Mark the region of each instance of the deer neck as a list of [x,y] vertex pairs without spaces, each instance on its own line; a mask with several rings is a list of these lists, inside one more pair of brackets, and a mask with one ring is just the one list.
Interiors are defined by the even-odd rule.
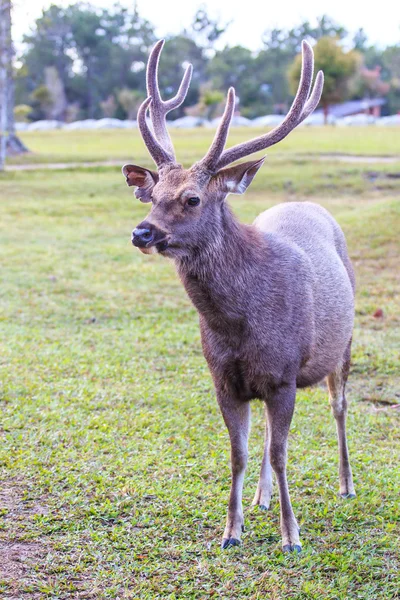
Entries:
[[205,241],[204,245],[195,249],[190,255],[178,263],[177,268],[179,275],[190,298],[198,311],[210,327],[220,329],[232,326],[236,327],[246,319],[249,301],[249,295],[259,279],[262,258],[266,247],[266,242],[262,235],[256,228],[242,224],[235,218],[227,205],[222,214],[221,222],[212,231],[209,239]]

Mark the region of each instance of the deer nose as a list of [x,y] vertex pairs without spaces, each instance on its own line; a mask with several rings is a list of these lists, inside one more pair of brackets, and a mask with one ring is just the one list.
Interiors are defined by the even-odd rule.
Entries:
[[133,230],[132,235],[132,244],[138,247],[144,246],[153,240],[153,232],[149,227],[139,226]]

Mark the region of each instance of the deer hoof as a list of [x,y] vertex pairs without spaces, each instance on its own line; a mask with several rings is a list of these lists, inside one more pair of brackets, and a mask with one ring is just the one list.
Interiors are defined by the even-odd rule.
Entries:
[[260,510],[265,511],[269,510],[269,507],[267,505],[261,504],[260,503],[259,508]]
[[283,547],[282,549],[284,553],[292,553],[292,552],[296,553],[300,553],[301,551],[301,546],[296,544],[292,545],[289,544],[284,546]]
[[343,493],[339,495],[344,499],[352,499],[356,498],[356,494],[354,493]]
[[239,546],[241,543],[242,542],[238,539],[232,537],[230,538],[223,538],[221,545],[221,549],[225,549],[231,546]]

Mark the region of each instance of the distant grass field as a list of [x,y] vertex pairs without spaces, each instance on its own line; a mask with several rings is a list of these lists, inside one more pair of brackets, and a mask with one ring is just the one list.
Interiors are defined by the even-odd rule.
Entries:
[[[149,159],[137,129],[126,130],[75,131],[27,132],[20,135],[33,154],[10,159],[9,163],[34,162],[59,162],[115,160],[149,163]],[[398,127],[389,128],[381,127],[355,127],[343,128],[330,126],[328,127],[300,127],[278,145],[267,150],[267,154],[271,157],[290,154],[314,154],[318,153],[337,154],[400,156],[400,132]],[[171,130],[179,159],[185,164],[190,164],[203,156],[215,132],[211,129],[199,128],[191,130]],[[241,141],[265,133],[267,129],[233,128],[230,133],[228,145],[233,145]]]
[[[400,561],[399,522],[399,411],[391,407],[400,403],[399,341],[400,162],[392,165],[358,165],[314,163],[305,157],[271,157],[246,195],[229,199],[240,218],[249,223],[259,212],[280,201],[308,198],[324,205],[335,215],[346,233],[358,280],[353,362],[349,385],[349,440],[357,497],[348,503],[338,498],[336,430],[323,386],[299,392],[289,443],[289,480],[294,510],[302,528],[303,553],[286,556],[280,550],[279,511],[276,489],[270,513],[250,508],[261,462],[263,421],[261,403],[254,402],[249,466],[244,493],[246,531],[241,548],[220,551],[230,481],[228,436],[216,404],[211,379],[201,352],[197,316],[178,280],[172,264],[160,257],[144,256],[130,247],[130,231],[149,210],[132,196],[117,168],[72,169],[65,171],[10,172],[0,175],[0,396],[2,443],[0,449],[0,597],[6,599],[179,599],[183,598],[381,600],[398,598]],[[89,136],[80,156],[85,160],[114,157],[135,160],[135,135],[98,132]],[[79,152],[71,145],[62,148],[63,133],[25,137],[51,160]],[[205,148],[183,137],[179,141],[181,156],[201,155]],[[388,131],[380,153],[397,151]],[[348,136],[339,151],[361,152]],[[319,145],[333,149],[322,134]],[[384,318],[373,318],[375,310],[382,309]],[[370,140],[369,154],[379,153]]]

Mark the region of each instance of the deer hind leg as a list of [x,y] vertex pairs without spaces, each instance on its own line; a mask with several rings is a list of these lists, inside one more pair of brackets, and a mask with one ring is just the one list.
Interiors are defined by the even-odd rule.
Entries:
[[225,394],[217,394],[220,408],[229,433],[231,445],[231,470],[232,474],[231,487],[226,524],[221,546],[224,548],[239,545],[242,531],[244,530],[244,523],[242,503],[242,494],[245,472],[247,464],[248,452],[248,437],[250,425],[250,404],[249,402],[225,396]]
[[265,411],[266,415],[265,436],[265,440],[264,451],[258,485],[252,504],[254,506],[258,505],[263,510],[267,510],[269,509],[273,486],[272,473],[272,469],[269,458],[269,450],[268,446],[269,442],[268,427],[268,418],[267,411]]
[[279,490],[280,506],[280,512],[282,539],[283,552],[301,552],[301,546],[299,536],[299,528],[292,509],[289,493],[286,473],[287,453],[287,440],[291,421],[294,409],[296,390],[296,385],[294,381],[292,384],[282,386],[273,391],[266,400],[266,406],[268,417],[269,456],[272,467],[275,473]]
[[349,459],[346,432],[347,400],[346,402],[345,390],[350,364],[350,351],[351,343],[350,343],[341,363],[337,366],[336,370],[327,377],[327,381],[329,393],[329,399],[333,414],[336,421],[339,452],[339,473],[340,495],[344,498],[354,498],[356,494],[354,488],[351,468]]

